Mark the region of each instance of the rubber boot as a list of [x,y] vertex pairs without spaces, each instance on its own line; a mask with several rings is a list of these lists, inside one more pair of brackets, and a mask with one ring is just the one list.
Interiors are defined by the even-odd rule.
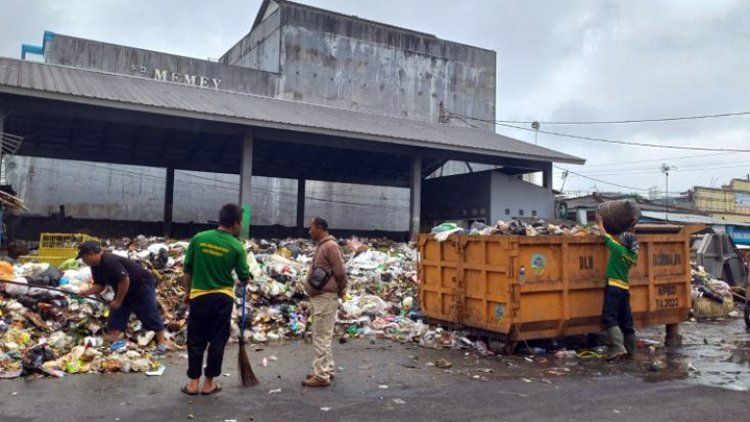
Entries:
[[631,333],[633,334],[628,334],[624,335],[624,346],[629,356],[632,357],[634,356],[637,349],[636,344],[636,337],[635,333]]
[[614,326],[607,329],[609,334],[612,347],[610,354],[605,358],[610,361],[617,359],[623,356],[627,355],[627,351],[624,346],[624,338],[623,334],[621,330],[618,326]]

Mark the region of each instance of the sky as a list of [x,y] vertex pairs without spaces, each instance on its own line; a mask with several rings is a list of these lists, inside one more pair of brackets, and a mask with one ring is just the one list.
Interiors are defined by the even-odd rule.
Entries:
[[[541,129],[620,141],[692,147],[750,149],[750,115],[672,122],[607,125],[552,125],[545,122],[566,121],[637,120],[750,111],[750,1],[738,0],[616,0],[466,0],[462,2],[441,0],[300,0],[310,5],[433,34],[441,38],[497,51],[497,119],[505,121],[542,122]],[[192,0],[127,1],[103,0],[0,0],[0,56],[20,57],[20,43],[40,44],[44,30],[85,38],[200,58],[218,58],[250,30],[261,0],[222,0],[211,2]],[[649,187],[665,191],[665,175],[659,170],[663,162],[670,167],[669,192],[675,194],[697,186],[720,186],[735,178],[750,177],[750,153],[706,152],[625,146],[539,134],[537,138],[539,145],[586,158],[586,166],[559,165],[572,171],[563,184],[562,169],[555,170],[555,188],[575,193],[626,191],[647,195]],[[496,132],[528,142],[534,142],[534,132],[499,126]]]

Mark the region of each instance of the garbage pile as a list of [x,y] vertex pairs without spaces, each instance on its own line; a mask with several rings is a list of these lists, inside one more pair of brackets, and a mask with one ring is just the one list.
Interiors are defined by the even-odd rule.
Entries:
[[[22,284],[0,283],[0,377],[40,374],[61,376],[67,373],[146,372],[159,369],[161,365],[155,353],[154,333],[144,331],[139,321],[133,317],[126,333],[127,341],[111,344],[105,341],[104,333],[109,310],[106,303],[114,297],[111,291],[105,291],[102,298],[83,298],[36,286],[59,288],[75,293],[91,281],[91,269],[72,258],[56,268],[44,262],[20,264],[0,262],[0,279]],[[431,338],[437,336],[418,320],[417,303],[416,251],[410,245],[384,240],[362,241],[356,238],[338,242],[344,252],[350,279],[349,291],[340,308],[338,334],[345,338],[368,336],[418,341],[428,333],[427,345],[452,345],[443,332],[439,341]],[[289,240],[246,242],[249,266],[254,279],[248,287],[248,312],[251,317],[245,335],[254,343],[272,342],[290,338],[304,338],[309,331],[310,305],[304,292],[304,284],[314,251],[314,243],[309,240]],[[151,271],[157,281],[157,300],[164,319],[167,338],[174,349],[183,349],[186,338],[186,310],[182,281],[184,256],[189,243],[182,241],[174,242],[140,236],[134,239],[119,239],[104,241],[103,246],[111,252],[135,260]],[[239,333],[240,298],[232,322],[233,340]],[[239,298],[242,290],[238,287],[236,293]]]
[[467,229],[458,226],[458,224],[450,222],[443,223],[433,228],[431,232],[438,241],[445,241],[451,234],[478,235],[504,235],[527,236],[532,237],[550,235],[559,236],[563,235],[574,236],[599,235],[599,228],[595,225],[590,226],[573,224],[554,224],[542,219],[524,221],[524,220],[499,221],[495,224],[490,226],[479,222],[475,222]]
[[103,333],[109,311],[103,299],[72,297],[59,291],[46,289],[59,287],[61,283],[79,287],[90,280],[91,274],[89,267],[78,269],[78,263],[69,264],[73,268],[63,271],[46,263],[30,263],[14,266],[6,262],[0,262],[0,279],[15,283],[0,283],[0,378],[14,378],[22,375],[44,374],[57,377],[77,373],[132,372],[148,372],[160,369],[163,365],[154,354],[153,333],[144,332],[136,322],[131,323],[131,340],[105,344]]
[[733,312],[740,315],[734,308],[734,301],[731,287],[725,282],[721,280],[713,278],[703,267],[692,264],[692,306],[694,317],[698,319],[713,318],[722,318],[728,316],[732,316]]

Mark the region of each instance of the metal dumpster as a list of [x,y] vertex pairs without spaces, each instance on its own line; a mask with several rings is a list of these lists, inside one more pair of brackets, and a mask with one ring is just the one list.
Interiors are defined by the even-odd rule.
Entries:
[[[604,284],[608,252],[602,240],[596,236],[551,236],[529,237],[504,235],[486,236],[453,235],[445,242],[439,242],[426,233],[419,238],[420,302],[423,314],[430,319],[504,335],[512,349],[517,341],[550,338],[600,332]],[[670,232],[643,234],[639,228],[638,237],[641,247],[638,263],[631,271],[631,306],[636,327],[642,327],[663,324],[667,325],[667,343],[679,343],[678,324],[688,318],[691,302],[690,234],[703,228],[699,226],[673,227]]]

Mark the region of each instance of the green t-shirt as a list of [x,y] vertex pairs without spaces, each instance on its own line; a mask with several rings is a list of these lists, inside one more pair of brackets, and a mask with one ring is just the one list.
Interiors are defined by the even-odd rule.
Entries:
[[606,270],[606,276],[609,283],[621,287],[617,282],[624,284],[624,288],[628,288],[629,278],[629,272],[631,268],[637,261],[638,253],[630,250],[618,242],[611,235],[607,234],[603,237],[606,245],[610,251],[610,255]]
[[217,229],[199,232],[191,241],[186,254],[184,262],[185,272],[191,274],[192,278],[190,298],[192,298],[211,293],[224,293],[234,298],[234,279],[231,271],[235,270],[239,279],[245,280],[251,277],[247,261],[247,254],[242,244],[231,234]]

